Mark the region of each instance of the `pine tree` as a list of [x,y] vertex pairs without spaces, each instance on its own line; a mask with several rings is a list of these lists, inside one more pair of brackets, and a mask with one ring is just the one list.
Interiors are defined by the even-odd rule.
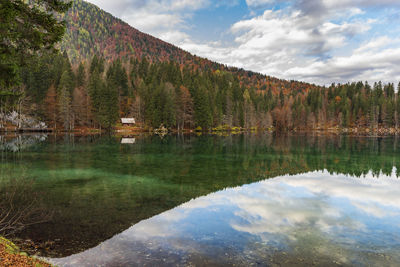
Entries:
[[168,83],[164,86],[162,94],[164,104],[162,108],[163,112],[162,117],[162,121],[165,126],[169,128],[175,126],[176,122],[176,114],[175,109],[176,111],[176,105],[175,107],[176,102],[175,89],[172,84]]
[[118,99],[118,92],[112,80],[108,80],[106,85],[101,81],[98,91],[99,96],[98,97],[98,105],[96,115],[98,121],[101,126],[109,131],[111,131],[117,120],[119,116]]
[[62,14],[68,10],[72,4],[59,0],[26,1],[18,0],[0,1],[0,19],[1,17],[0,30],[2,39],[0,41],[0,89],[8,88],[20,82],[19,75],[19,69],[26,63],[26,59],[33,55],[37,55],[37,52],[44,49],[53,49],[55,44],[60,41],[65,31],[64,23],[57,18],[57,14]]
[[85,85],[86,83],[86,76],[85,69],[83,63],[80,63],[79,67],[78,68],[76,79],[77,85],[77,87],[81,87]]
[[243,94],[243,101],[244,99],[243,109],[244,127],[247,129],[251,127],[252,125],[251,126],[252,109],[252,101],[248,90],[246,89]]
[[211,127],[212,125],[212,118],[211,111],[208,98],[208,94],[206,89],[204,86],[200,86],[197,90],[194,100],[195,106],[195,124],[203,129],[207,129]]
[[93,113],[94,117],[97,117],[98,111],[99,113],[100,99],[100,93],[103,89],[104,85],[104,83],[101,76],[98,72],[97,70],[92,73],[90,77],[89,84],[88,92],[89,92],[91,108],[90,113]]
[[180,93],[177,97],[177,107],[178,105],[177,114],[177,123],[178,129],[184,129],[186,125],[190,128],[191,128],[193,124],[193,115],[194,111],[193,106],[193,100],[187,87],[181,86],[180,89]]
[[79,125],[87,125],[89,121],[89,117],[88,106],[89,105],[88,100],[88,96],[84,87],[75,87],[72,94],[72,108],[73,114],[75,114],[78,116],[74,116],[74,121]]
[[62,76],[60,81],[59,90],[59,94],[58,103],[60,120],[63,122],[64,129],[67,131],[72,130],[73,127],[72,122],[72,114],[71,101],[70,86],[72,82],[73,82],[69,72],[65,71]]
[[57,104],[57,96],[56,91],[54,86],[51,86],[48,91],[45,98],[45,111],[47,119],[50,123],[50,124],[55,130],[57,127],[57,119],[58,115]]
[[394,108],[395,112],[394,117],[395,123],[395,127],[398,128],[399,124],[400,107],[400,101],[399,97],[400,91],[400,82],[399,82],[397,90],[397,94],[396,92],[395,97]]

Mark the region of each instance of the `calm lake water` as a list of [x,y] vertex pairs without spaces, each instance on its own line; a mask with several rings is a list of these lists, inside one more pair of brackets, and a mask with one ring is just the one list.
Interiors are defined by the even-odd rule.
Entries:
[[397,174],[400,169],[400,144],[397,138],[374,138],[299,136],[274,137],[270,135],[200,136],[138,136],[134,138],[87,136],[32,136],[2,137],[0,180],[0,193],[15,191],[13,207],[24,207],[33,202],[37,210],[25,222],[46,218],[46,222],[31,225],[13,237],[30,240],[39,245],[40,253],[59,266],[221,266],[226,265],[255,266],[400,266],[400,180]]

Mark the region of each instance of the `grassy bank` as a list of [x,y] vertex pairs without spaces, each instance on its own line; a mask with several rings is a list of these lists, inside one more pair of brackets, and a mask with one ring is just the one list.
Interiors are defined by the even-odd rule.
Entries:
[[51,265],[43,261],[29,256],[25,253],[20,251],[20,250],[15,244],[8,240],[0,236],[0,266],[19,267],[51,267]]

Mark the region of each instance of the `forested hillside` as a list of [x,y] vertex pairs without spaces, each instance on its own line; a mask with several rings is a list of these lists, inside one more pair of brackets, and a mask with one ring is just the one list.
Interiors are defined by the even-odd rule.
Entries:
[[20,87],[21,92],[16,95],[18,99],[6,97],[1,101],[6,110],[22,109],[22,111],[44,120],[52,128],[71,130],[78,126],[112,128],[120,117],[134,117],[142,127],[158,127],[162,125],[177,130],[198,128],[203,130],[212,128],[227,129],[234,127],[266,129],[272,127],[279,131],[333,127],[398,127],[400,106],[393,84],[375,83],[372,87],[366,82],[333,85],[328,88],[295,81],[287,81],[235,68],[231,68],[190,54],[172,45],[136,30],[125,23],[96,7],[83,1],[77,0],[65,17],[67,28],[67,32],[60,46],[62,54],[43,53],[40,57],[33,58],[27,66],[23,68],[21,75],[24,86]]
[[212,70],[229,71],[239,78],[240,82],[247,86],[251,86],[259,90],[266,90],[271,88],[276,94],[279,89],[283,88],[287,90],[306,90],[313,86],[309,84],[300,82],[283,80],[240,69],[225,66],[207,59],[195,56],[173,45],[137,30],[115,17],[94,5],[81,0],[75,0],[72,7],[65,17],[67,28],[66,34],[61,45],[61,50],[66,51],[72,64],[78,64],[83,61],[90,61],[94,54],[101,54],[107,62],[119,58],[126,62],[133,57],[138,60],[144,58],[153,63],[169,61],[177,63],[181,66],[189,66],[195,70],[205,71]]

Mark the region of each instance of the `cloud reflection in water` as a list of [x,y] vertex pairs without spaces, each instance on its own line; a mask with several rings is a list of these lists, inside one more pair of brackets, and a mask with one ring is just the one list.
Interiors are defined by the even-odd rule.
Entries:
[[381,175],[375,178],[370,174],[360,178],[318,171],[294,176],[283,176],[244,186],[223,190],[188,202],[176,208],[139,223],[120,234],[87,251],[61,259],[52,259],[53,263],[62,266],[77,266],[164,265],[216,264],[221,265],[229,264],[246,265],[253,263],[261,265],[279,263],[329,266],[337,264],[346,265],[393,266],[400,265],[400,181],[394,174],[395,168],[392,176]]

